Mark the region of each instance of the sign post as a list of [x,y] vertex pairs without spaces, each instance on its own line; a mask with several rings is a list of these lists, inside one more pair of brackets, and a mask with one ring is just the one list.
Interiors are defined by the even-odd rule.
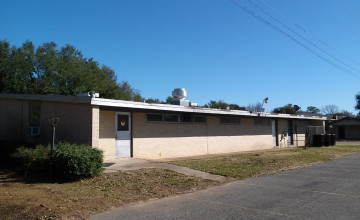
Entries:
[[49,119],[49,122],[52,127],[52,142],[50,156],[50,176],[52,176],[52,172],[53,158],[53,154],[55,142],[55,133],[56,127],[59,121],[59,118],[54,117]]

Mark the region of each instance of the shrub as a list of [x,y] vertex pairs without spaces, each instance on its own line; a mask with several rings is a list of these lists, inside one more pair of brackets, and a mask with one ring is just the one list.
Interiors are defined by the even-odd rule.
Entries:
[[30,148],[22,147],[16,149],[15,153],[13,153],[11,157],[12,157],[14,161],[19,165],[17,166],[26,170],[26,174],[31,173],[41,174],[45,171],[48,171],[49,165],[50,146],[47,146],[39,145],[34,148]]
[[13,159],[12,154],[14,154],[19,147],[25,146],[24,143],[20,142],[14,142],[4,141],[0,141],[0,168],[18,168],[19,165],[17,161]]
[[66,180],[74,180],[84,178],[88,178],[93,177],[98,175],[102,172],[103,168],[103,160],[102,151],[95,149],[90,146],[84,145],[75,145],[66,143],[62,143],[55,146],[53,157],[53,173]]
[[[52,175],[62,181],[67,180],[74,180],[93,177],[98,175],[102,172],[103,168],[102,151],[98,150],[86,145],[75,145],[66,143],[62,143],[55,146],[53,154],[52,167]],[[25,169],[25,175],[37,176],[41,176],[49,174],[50,162],[50,156],[51,146],[38,145],[35,148],[23,147],[18,148],[11,156],[11,157],[19,167]]]

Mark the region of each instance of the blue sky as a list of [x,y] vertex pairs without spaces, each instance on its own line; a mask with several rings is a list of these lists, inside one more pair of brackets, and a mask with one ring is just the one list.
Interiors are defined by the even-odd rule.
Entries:
[[[115,71],[120,81],[125,79],[145,97],[165,100],[174,88],[187,88],[189,100],[203,105],[212,100],[220,100],[245,106],[262,100],[269,96],[269,102],[266,106],[266,111],[290,103],[300,105],[304,111],[310,105],[320,107],[333,103],[343,109],[354,112],[355,94],[360,91],[360,2],[356,0],[267,0],[234,0],[236,4],[229,0],[136,0],[38,1],[1,0],[0,5],[0,39],[19,46],[27,40],[32,41],[36,46],[46,42],[54,41],[60,46],[71,44],[83,53],[85,57],[92,57],[100,63],[108,66]],[[244,11],[241,7],[254,14],[258,19]],[[265,25],[261,20],[273,26]]]

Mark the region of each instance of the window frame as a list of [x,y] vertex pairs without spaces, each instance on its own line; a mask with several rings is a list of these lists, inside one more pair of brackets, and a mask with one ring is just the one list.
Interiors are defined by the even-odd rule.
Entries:
[[[241,118],[239,117],[219,117],[220,125],[241,125]],[[227,122],[222,122],[222,119],[225,119],[229,121]],[[239,122],[235,122],[232,120],[237,119],[238,121]]]
[[[163,116],[162,114],[163,120],[163,122],[166,123],[179,123],[180,121],[179,122],[180,118],[179,115],[175,114],[164,114]],[[165,117],[175,117],[178,119],[175,121],[167,121],[166,122]]]
[[28,104],[28,127],[40,127],[41,123],[41,109],[42,105],[41,101],[29,101]]
[[[158,114],[148,113],[145,115],[145,121],[149,123],[163,123],[164,121],[164,116],[162,114]],[[148,119],[148,115],[152,115],[161,116],[161,122],[160,120],[158,121],[152,121]]]
[[[200,116],[185,114],[169,114],[145,113],[145,122],[148,123],[169,123],[188,124],[206,124],[207,122],[207,117],[205,116]],[[156,121],[148,120],[148,115],[152,115],[161,116],[161,119],[163,120]],[[173,116],[177,117],[178,120],[176,121],[166,121],[165,117],[167,116]],[[184,116],[188,118],[190,120],[188,121],[183,121]]]
[[[269,119],[259,118],[255,118],[254,121],[255,126],[271,126],[271,120]],[[264,123],[264,121],[268,121],[268,123]],[[256,123],[260,121],[262,123]]]

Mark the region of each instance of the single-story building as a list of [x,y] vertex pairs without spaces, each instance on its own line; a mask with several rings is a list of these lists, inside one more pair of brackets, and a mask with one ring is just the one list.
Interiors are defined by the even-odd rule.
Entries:
[[105,160],[120,157],[129,157],[149,159],[156,159],[225,153],[282,147],[299,146],[304,146],[306,139],[305,134],[308,126],[324,126],[327,118],[312,116],[264,113],[235,110],[224,110],[198,107],[181,100],[185,105],[156,104],[99,98],[93,93],[87,93],[83,96],[35,95],[9,94],[0,94],[0,140],[45,143],[51,143],[52,129],[48,120],[55,117],[60,119],[56,128],[56,140],[82,144],[89,144],[103,151]]
[[336,138],[339,139],[349,139],[347,140],[356,139],[360,139],[360,118],[348,117],[333,121],[330,124],[335,128]]

